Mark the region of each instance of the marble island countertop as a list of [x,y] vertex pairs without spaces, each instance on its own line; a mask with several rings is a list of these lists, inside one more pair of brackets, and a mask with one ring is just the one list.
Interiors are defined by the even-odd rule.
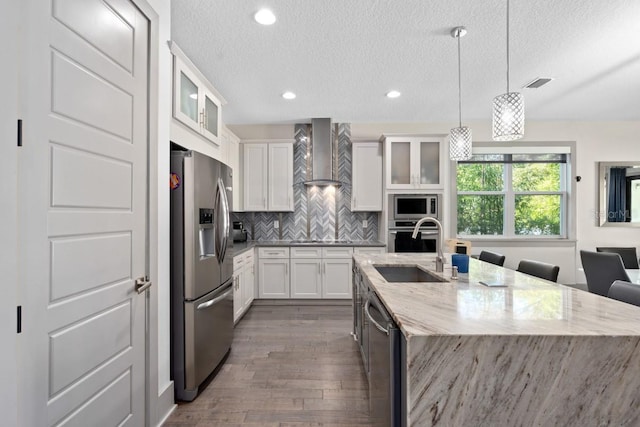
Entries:
[[[444,273],[439,273],[448,283],[389,283],[375,270],[374,265],[421,265],[429,270],[435,270],[434,258],[420,254],[386,254],[382,255],[357,255],[353,258],[369,284],[376,292],[403,332],[404,340],[401,364],[407,376],[403,391],[406,395],[406,417],[408,426],[553,426],[640,425],[640,327],[640,308],[472,259],[468,274],[460,274],[458,280],[451,280],[450,264],[445,264]],[[505,283],[506,287],[487,287],[478,282],[487,280]]]
[[[381,255],[355,255],[354,259],[406,336],[447,334],[452,335],[504,335],[640,335],[640,330],[637,326],[640,316],[640,308],[497,266],[470,258],[468,274],[459,274],[457,280],[451,280],[451,264],[445,264],[444,273],[436,273],[448,281],[440,283],[390,283],[375,269],[374,265],[420,266],[427,270],[435,272],[435,259],[433,255],[413,254],[385,254]],[[489,287],[479,283],[483,281],[504,284],[504,287]]]

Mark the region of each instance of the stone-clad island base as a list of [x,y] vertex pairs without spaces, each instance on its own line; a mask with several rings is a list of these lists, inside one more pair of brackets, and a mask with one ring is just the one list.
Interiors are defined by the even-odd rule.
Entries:
[[[406,339],[406,360],[404,364],[407,374],[406,398],[407,424],[411,426],[562,426],[640,426],[640,308],[471,259],[469,275],[461,274],[459,280],[446,283],[387,283],[373,265],[420,265],[434,271],[433,259],[421,254],[388,254],[373,256],[353,256],[370,288],[374,289],[398,325]],[[507,287],[491,288],[477,282],[501,280]],[[445,266],[444,278],[450,281],[450,273]]]
[[411,426],[565,426],[640,425],[640,341],[639,337],[551,336],[434,336],[430,337],[412,337],[408,345],[408,412]]

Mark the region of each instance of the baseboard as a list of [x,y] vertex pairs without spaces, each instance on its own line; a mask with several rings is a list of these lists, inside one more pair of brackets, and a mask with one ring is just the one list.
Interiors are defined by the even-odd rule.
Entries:
[[174,382],[170,381],[169,385],[165,389],[158,397],[158,402],[157,406],[158,410],[158,414],[165,414],[158,416],[159,422],[156,427],[162,426],[172,413],[177,407],[174,401]]
[[287,305],[298,306],[352,306],[352,299],[255,299],[252,305],[261,306]]

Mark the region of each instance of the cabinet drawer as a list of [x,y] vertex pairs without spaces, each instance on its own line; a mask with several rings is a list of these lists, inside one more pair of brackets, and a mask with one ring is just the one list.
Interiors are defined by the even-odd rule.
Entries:
[[239,269],[245,264],[245,260],[243,256],[237,256],[233,258],[233,269],[235,273],[238,269]]
[[322,256],[322,248],[318,247],[292,247],[291,250],[291,258],[307,258],[320,259]]
[[259,258],[289,258],[289,247],[264,247],[262,248],[258,248],[258,254]]
[[351,258],[353,254],[353,247],[322,247],[322,254],[323,258]]
[[250,250],[241,255],[241,256],[243,259],[244,263],[252,263],[254,260],[254,251],[252,250]]
[[382,254],[386,253],[386,251],[384,247],[356,247],[358,248],[354,248],[354,254],[359,255],[371,255]]

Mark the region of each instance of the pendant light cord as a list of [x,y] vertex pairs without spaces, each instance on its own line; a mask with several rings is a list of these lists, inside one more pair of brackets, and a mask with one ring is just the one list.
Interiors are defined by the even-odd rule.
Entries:
[[460,40],[461,36],[459,33],[457,37],[458,53],[458,78],[459,100],[459,127],[462,127],[461,118],[461,63],[460,44]]
[[506,34],[507,59],[507,93],[509,93],[509,71],[510,67],[509,54],[509,0],[507,0],[507,8],[506,13],[507,17]]

